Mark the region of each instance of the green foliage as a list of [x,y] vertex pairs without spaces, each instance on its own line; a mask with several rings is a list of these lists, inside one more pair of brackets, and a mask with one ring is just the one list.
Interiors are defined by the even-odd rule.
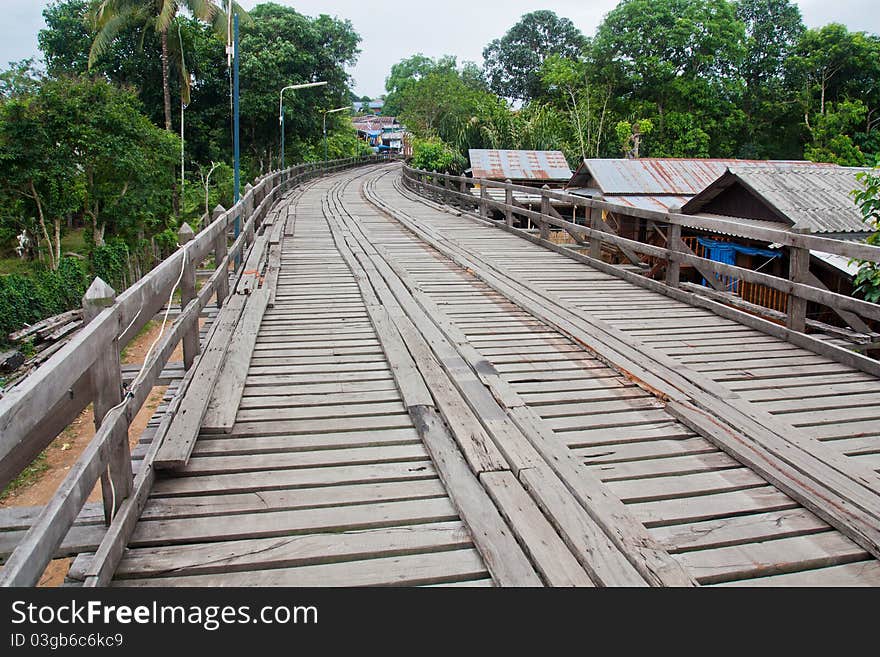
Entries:
[[50,268],[57,268],[61,253],[60,237],[66,216],[77,214],[89,218],[95,245],[101,246],[105,233],[129,237],[162,229],[179,142],[177,137],[157,128],[140,111],[140,105],[133,93],[115,86],[102,79],[64,77],[42,80],[34,94],[10,99],[0,106],[0,192],[4,197],[3,207],[16,209],[10,218],[15,227],[29,228],[28,217],[36,217],[32,232],[47,243]]
[[27,466],[21,472],[4,490],[0,491],[0,502],[3,502],[10,495],[37,482],[44,473],[49,470],[48,454],[45,450],[32,462]]
[[411,164],[414,168],[445,173],[460,174],[465,165],[465,160],[455,149],[438,139],[416,139],[413,144],[413,155]]
[[24,326],[78,307],[87,287],[89,274],[83,261],[72,258],[62,258],[57,271],[39,270],[34,275],[26,276],[14,274],[0,277],[0,339]]
[[798,96],[800,82],[797,77],[788,74],[787,66],[805,31],[799,7],[790,0],[736,0],[736,13],[746,28],[745,55],[740,72],[745,83],[741,107],[748,120],[745,126],[742,144],[734,150],[743,156],[753,158],[801,158],[800,127],[804,114],[793,100]]
[[[870,230],[874,231],[866,241],[870,244],[880,247],[880,168],[873,173],[863,173],[858,176],[865,188],[854,191],[853,195],[862,212],[865,222]],[[859,272],[854,281],[855,289],[854,293],[873,303],[880,303],[880,263],[868,262],[861,262]]]
[[127,245],[123,240],[115,239],[103,245],[94,249],[92,253],[92,265],[95,278],[99,277],[117,290],[123,290],[128,287],[129,271],[129,259],[131,255]]
[[868,162],[866,157],[852,137],[864,121],[868,110],[861,101],[844,100],[838,103],[828,103],[824,114],[817,115],[811,128],[812,141],[805,149],[805,158],[812,161],[833,163],[845,166],[863,166]]
[[650,119],[656,128],[649,145],[641,155],[698,157],[707,155],[724,156],[734,155],[728,142],[732,126],[728,118],[735,114],[742,91],[740,71],[745,54],[745,27],[737,17],[733,6],[726,0],[624,0],[606,16],[595,37],[592,58],[597,75],[613,85],[618,104],[617,111]]
[[560,17],[550,10],[540,10],[525,15],[501,38],[490,43],[484,51],[486,74],[490,88],[501,97],[525,101],[539,97],[544,92],[540,72],[546,59],[554,56],[577,61],[588,46],[588,40],[569,19]]
[[304,160],[296,151],[298,142],[311,142],[322,160],[322,117],[315,108],[333,108],[347,104],[349,77],[345,69],[356,61],[360,39],[350,22],[323,15],[317,18],[303,16],[291,8],[272,3],[257,5],[250,13],[253,22],[241,30],[241,102],[242,134],[246,136],[243,148],[251,159],[254,171],[263,171],[277,167],[280,161],[280,137],[278,121],[279,91],[282,86],[319,81],[328,81],[325,87],[288,92],[284,98],[284,109],[288,162]]
[[616,124],[615,131],[621,150],[625,155],[629,155],[634,149],[636,140],[648,135],[653,132],[654,126],[652,122],[648,119],[643,119],[633,123],[626,121],[621,121]]

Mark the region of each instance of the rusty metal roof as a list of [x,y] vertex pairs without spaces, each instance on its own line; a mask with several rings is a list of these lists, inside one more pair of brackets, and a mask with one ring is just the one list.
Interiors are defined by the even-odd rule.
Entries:
[[531,151],[470,149],[469,154],[474,178],[483,178],[495,180],[566,182],[572,177],[572,171],[562,152],[558,151]]
[[567,187],[566,191],[572,195],[605,200],[609,202],[635,208],[663,212],[679,209],[690,200],[692,196],[670,195],[632,195],[606,196],[594,188],[575,189]]
[[584,161],[567,185],[573,188],[598,187],[605,196],[614,195],[663,195],[694,196],[713,183],[731,167],[744,165],[775,168],[792,166],[821,167],[835,166],[799,161],[765,161],[722,159],[668,159],[647,158],[638,160],[622,159],[589,159]]
[[756,166],[743,164],[730,168],[717,180],[685,205],[682,210],[685,214],[695,214],[700,212],[715,198],[728,189],[738,187],[769,209],[781,221],[785,221],[795,228],[805,228],[814,233],[863,233],[869,230],[852,195],[853,191],[864,186],[857,178],[858,173],[871,170],[858,168],[802,166]]

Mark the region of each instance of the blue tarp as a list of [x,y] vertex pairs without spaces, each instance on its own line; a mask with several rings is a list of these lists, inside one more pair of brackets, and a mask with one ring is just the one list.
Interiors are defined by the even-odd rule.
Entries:
[[[737,253],[753,256],[758,256],[770,259],[781,258],[783,254],[779,251],[754,248],[730,242],[726,242],[704,238],[699,238],[699,244],[706,249],[706,258],[717,262],[735,266]],[[739,292],[739,280],[732,279],[728,281],[728,277],[719,277],[719,279],[729,284],[728,289],[734,292]],[[709,287],[708,283],[704,278],[702,286]]]

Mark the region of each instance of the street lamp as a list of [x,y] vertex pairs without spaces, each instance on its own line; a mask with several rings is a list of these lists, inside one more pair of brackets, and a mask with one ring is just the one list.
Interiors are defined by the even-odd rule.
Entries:
[[350,111],[351,107],[343,107],[332,110],[323,110],[323,131],[325,162],[328,162],[328,146],[327,123],[327,117],[329,114],[333,114],[345,111]]
[[283,88],[280,93],[279,112],[279,120],[281,135],[281,167],[282,173],[285,169],[285,138],[284,121],[283,102],[284,92],[290,90],[296,90],[324,86],[328,84],[326,81],[320,82],[296,85],[291,85]]

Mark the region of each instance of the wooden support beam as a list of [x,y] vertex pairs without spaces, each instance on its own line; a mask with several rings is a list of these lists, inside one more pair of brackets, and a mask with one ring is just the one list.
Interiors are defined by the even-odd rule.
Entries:
[[669,226],[669,232],[667,240],[670,251],[670,256],[667,264],[666,279],[666,284],[674,288],[680,285],[681,264],[677,255],[682,247],[681,232],[682,234],[681,226],[675,225]]
[[[196,296],[196,268],[198,263],[193,262],[189,256],[186,247],[195,237],[194,230],[185,222],[178,232],[178,243],[183,249],[185,256],[183,271],[181,281],[181,306],[186,307]],[[185,333],[183,340],[184,366],[188,371],[200,352],[199,329],[199,321],[196,317],[192,325]]]
[[602,211],[597,208],[590,208],[590,226],[593,231],[590,237],[590,256],[597,260],[601,260],[602,256],[602,241],[601,237],[602,219]]
[[[113,432],[109,445],[109,462],[107,470],[101,475],[103,504],[106,524],[110,524],[114,515],[132,490],[133,478],[127,428],[122,426]],[[103,422],[109,412],[120,405],[123,399],[123,392],[119,342],[118,338],[110,343],[91,367],[92,387],[94,391],[93,410],[96,430],[100,430]],[[87,291],[83,301],[84,322],[89,323],[114,304],[116,299],[116,292],[100,278],[96,278]]]
[[[856,332],[866,334],[873,333],[872,328],[857,315],[851,312],[828,306]],[[831,290],[817,277],[812,272],[807,270],[804,282],[817,288],[831,292]]]
[[[789,279],[796,283],[809,283],[810,253],[809,249],[798,247],[789,247]],[[787,326],[790,330],[802,333],[806,332],[806,320],[807,300],[792,292],[789,296]],[[792,231],[803,234],[808,234],[810,229],[801,229],[793,228]]]
[[511,186],[512,182],[509,178],[505,182],[505,206],[506,204],[505,213],[506,223],[509,227],[513,227],[514,216],[513,209],[514,201],[513,192]]
[[[214,244],[214,259],[216,267],[221,267],[225,260],[228,252],[228,237],[225,230],[218,234]],[[222,308],[229,294],[228,266],[227,268],[227,275],[221,277],[218,282],[217,289],[217,302],[218,308]],[[217,221],[226,211],[222,205],[218,205],[214,210],[212,214],[213,221]]]
[[[546,194],[550,189],[548,185],[542,186],[540,211],[542,216],[551,216],[551,205],[549,196]],[[550,225],[547,221],[542,221],[539,226],[541,239],[548,240],[550,239]]]

